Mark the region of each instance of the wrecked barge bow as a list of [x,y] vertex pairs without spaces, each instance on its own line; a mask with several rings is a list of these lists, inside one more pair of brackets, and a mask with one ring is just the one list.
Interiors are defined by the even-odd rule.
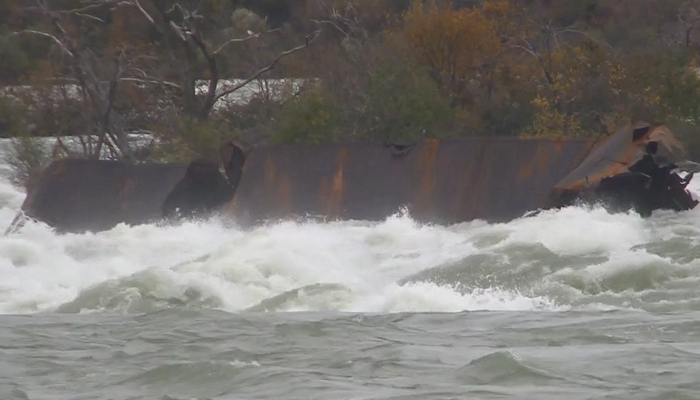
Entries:
[[[643,216],[649,216],[655,210],[664,209],[678,211],[693,209],[698,203],[686,189],[695,172],[700,170],[699,165],[685,159],[686,155],[684,147],[664,125],[652,125],[640,120],[625,127],[595,147],[585,159],[553,188],[553,196],[557,206],[568,206],[578,201],[589,202],[602,202],[612,211],[634,210]],[[687,177],[680,177],[680,172],[688,172]]]
[[[273,220],[307,216],[345,220],[382,220],[404,208],[419,222],[450,224],[480,219],[499,223],[520,217],[529,211],[570,205],[581,200],[597,201],[603,198],[619,203],[613,196],[605,197],[601,187],[642,204],[647,208],[692,209],[697,203],[684,188],[668,189],[659,177],[677,176],[658,155],[650,156],[664,172],[634,185],[635,180],[625,181],[627,185],[610,185],[610,180],[628,173],[644,156],[650,142],[660,142],[659,128],[646,124],[628,126],[603,141],[563,139],[484,138],[424,139],[408,146],[395,146],[370,143],[260,146],[248,151],[233,143],[228,143],[221,148],[221,161],[225,175],[219,173],[219,164],[197,159],[189,165],[169,164],[127,164],[113,161],[60,159],[48,167],[36,187],[29,191],[22,208],[29,217],[45,222],[60,231],[107,230],[120,223],[133,224],[153,222],[172,216],[200,216],[218,212],[242,224],[251,225]],[[654,197],[673,201],[647,201]],[[648,127],[642,135],[639,126]],[[668,157],[664,143],[662,153]]]

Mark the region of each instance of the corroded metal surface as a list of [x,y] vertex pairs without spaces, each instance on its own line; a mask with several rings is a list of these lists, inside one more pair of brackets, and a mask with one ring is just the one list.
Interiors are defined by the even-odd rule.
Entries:
[[609,209],[622,211],[632,209],[645,216],[651,215],[654,210],[667,209],[678,211],[693,209],[699,203],[686,188],[692,177],[683,178],[674,171],[685,158],[685,148],[665,125],[654,125],[641,121],[636,121],[624,127],[601,143],[574,169],[555,185],[553,192],[553,202],[557,205],[564,206],[583,201],[588,202],[592,201],[605,203]]
[[550,194],[554,185],[575,168],[593,146],[593,141],[502,138],[469,138],[440,140],[426,139],[403,151],[376,144],[266,146],[254,149],[246,160],[243,175],[233,200],[225,208],[227,212],[242,221],[253,223],[297,216],[319,216],[334,219],[382,220],[405,206],[416,220],[437,223],[453,223],[477,219],[504,221],[521,216],[528,211],[549,206]]
[[556,192],[571,191],[579,191],[591,186],[595,186],[604,178],[626,172],[645,155],[645,149],[647,144],[652,141],[659,143],[658,154],[654,156],[654,161],[661,165],[669,163],[675,163],[685,158],[685,150],[682,145],[664,125],[652,125],[641,121],[637,121],[622,128],[603,142],[584,160],[555,186]]
[[[525,212],[549,206],[552,188],[579,164],[592,147],[593,142],[576,140],[545,140],[506,138],[469,138],[471,139],[424,140],[406,148],[373,144],[346,144],[263,146],[242,153],[222,151],[223,163],[230,181],[241,178],[233,200],[225,204],[224,211],[242,223],[257,223],[272,219],[285,219],[297,216],[318,216],[335,219],[380,220],[405,208],[419,221],[443,224],[479,219],[503,221],[522,216]],[[182,181],[187,166],[178,164],[152,164],[130,165],[119,162],[73,159],[55,161],[46,169],[40,182],[27,196],[23,209],[31,216],[63,231],[106,230],[120,223],[136,224],[160,220],[165,199]]]
[[27,214],[60,230],[68,232],[90,230],[95,231],[109,229],[120,223],[137,224],[156,220],[161,217],[161,208],[167,195],[184,175],[187,165],[173,164],[147,164],[131,165],[122,162],[114,161],[75,159],[62,159],[54,162],[47,167],[36,187],[29,192],[22,207]]

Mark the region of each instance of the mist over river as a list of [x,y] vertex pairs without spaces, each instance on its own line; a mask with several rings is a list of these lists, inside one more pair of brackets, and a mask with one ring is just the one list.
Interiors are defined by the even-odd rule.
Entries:
[[[553,399],[700,399],[700,209],[682,213],[658,212],[646,220],[634,214],[610,214],[600,208],[573,207],[499,225],[477,221],[450,226],[420,225],[401,211],[381,222],[282,221],[247,229],[216,219],[171,225],[120,226],[102,233],[58,234],[41,223],[30,222],[17,232],[0,238],[0,399]],[[9,226],[25,195],[10,184],[5,170],[0,176],[0,229]],[[700,180],[691,183],[691,190],[700,194]]]

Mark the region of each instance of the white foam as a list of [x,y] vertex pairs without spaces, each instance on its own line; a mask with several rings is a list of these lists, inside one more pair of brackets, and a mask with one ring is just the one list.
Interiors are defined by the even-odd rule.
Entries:
[[251,361],[247,362],[247,361],[234,360],[228,363],[230,365],[237,368],[256,367],[260,367],[260,364],[256,361]]
[[594,208],[569,207],[562,210],[544,212],[536,218],[525,218],[514,221],[508,225],[511,231],[510,242],[541,243],[555,253],[564,254],[585,254],[597,252],[609,252],[617,249],[630,247],[647,242],[649,238],[649,234],[645,227],[649,223],[634,213],[621,213],[612,215],[600,207]]
[[[576,290],[549,292],[547,281],[557,281],[561,274],[573,275],[582,280],[602,279],[624,268],[636,268],[659,260],[658,256],[633,247],[677,235],[700,236],[700,210],[677,214],[661,213],[647,220],[633,214],[610,214],[599,208],[588,209],[572,207],[502,224],[488,224],[478,221],[448,227],[422,226],[401,212],[378,223],[350,221],[329,223],[311,222],[282,222],[246,231],[224,226],[216,220],[172,226],[143,225],[132,227],[121,225],[107,232],[58,235],[42,224],[30,223],[17,233],[0,238],[0,313],[51,312],[72,301],[85,310],[132,311],[133,304],[159,298],[167,304],[194,304],[236,312],[270,302],[276,311],[323,310],[373,312],[401,312],[406,311],[457,312],[467,310],[560,310],[568,308],[573,295],[559,296]],[[514,244],[542,245],[555,254],[569,256],[603,255],[608,261],[565,272],[544,272],[535,290],[522,292],[511,283],[495,281],[488,287],[421,282],[399,283],[402,279],[434,267],[457,262],[477,253],[502,253]],[[0,228],[9,225],[24,197],[23,193],[0,179]],[[101,285],[105,288],[99,299],[79,303],[81,293]],[[700,182],[694,181],[690,189],[700,193]],[[581,303],[582,292],[574,301]]]
[[389,312],[428,312],[439,311],[443,312],[482,311],[486,310],[497,311],[552,310],[562,309],[544,297],[538,296],[528,297],[515,291],[496,288],[480,288],[464,294],[448,286],[440,286],[426,281],[402,285],[391,284],[380,293],[366,298],[359,304],[356,311]]

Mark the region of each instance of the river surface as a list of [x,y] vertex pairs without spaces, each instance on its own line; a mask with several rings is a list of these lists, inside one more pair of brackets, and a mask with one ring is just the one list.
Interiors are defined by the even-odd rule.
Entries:
[[[400,212],[378,223],[355,221],[332,223],[285,221],[247,230],[215,219],[172,226],[119,226],[107,232],[59,235],[40,223],[29,223],[17,233],[0,238],[0,399],[631,399],[700,399],[700,209],[681,213],[659,212],[645,220],[633,214],[609,214],[602,209],[573,207],[501,224],[474,222],[442,227],[421,225]],[[0,229],[10,224],[25,196],[4,179],[0,179]],[[692,182],[693,191],[700,192],[700,183]]]

